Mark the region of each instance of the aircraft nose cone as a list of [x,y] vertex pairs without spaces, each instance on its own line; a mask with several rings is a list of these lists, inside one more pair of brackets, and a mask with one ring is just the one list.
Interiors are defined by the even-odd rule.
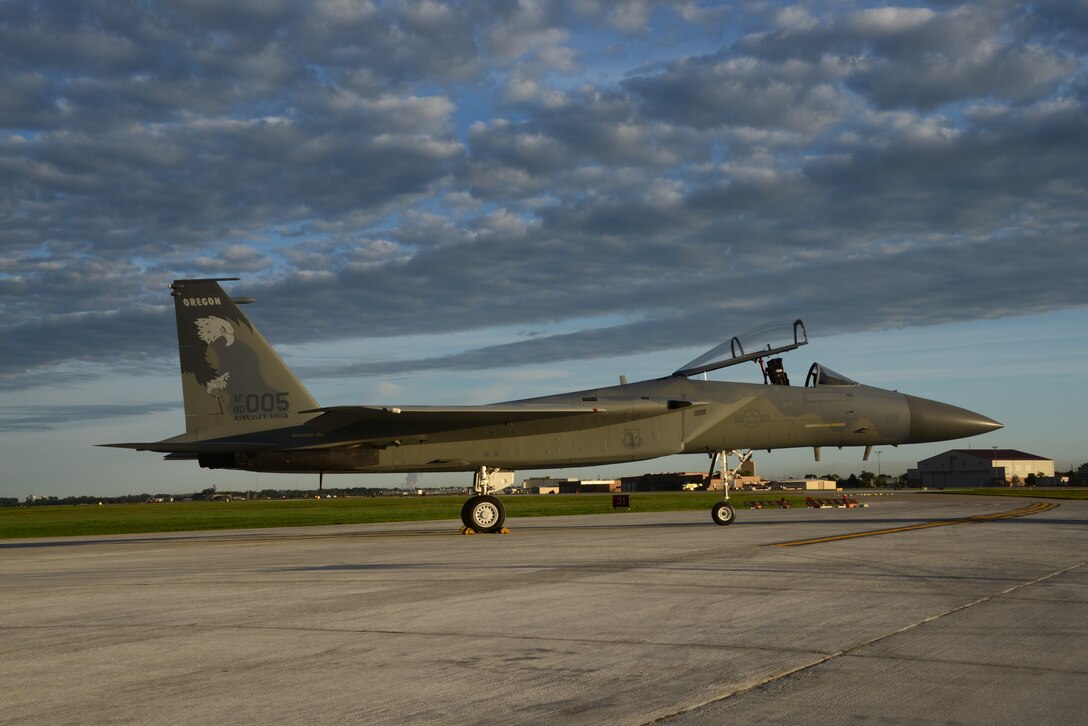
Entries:
[[909,410],[910,420],[908,443],[930,442],[964,438],[989,432],[1004,427],[1001,423],[972,411],[932,400],[906,395]]

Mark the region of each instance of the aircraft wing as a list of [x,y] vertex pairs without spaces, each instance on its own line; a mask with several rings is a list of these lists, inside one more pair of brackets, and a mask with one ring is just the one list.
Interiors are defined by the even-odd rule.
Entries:
[[619,419],[630,420],[660,415],[689,406],[706,406],[705,402],[657,399],[602,399],[578,405],[520,402],[474,406],[383,406],[371,405],[326,407],[304,410],[299,414],[318,414],[305,423],[305,428],[329,438],[323,441],[284,446],[283,440],[275,441],[189,441],[173,439],[151,442],[106,444],[101,446],[167,453],[180,458],[196,455],[267,449],[311,450],[368,445],[384,446],[403,437],[422,436],[442,432],[580,416],[592,416],[591,426],[606,425]]
[[403,426],[421,426],[439,429],[452,429],[599,413],[605,411],[599,407],[556,405],[485,405],[481,406],[340,406],[311,409],[300,413],[320,413],[308,422],[308,426],[328,433],[349,426],[371,424],[386,424],[395,428]]
[[308,427],[329,435],[332,440],[292,448],[319,449],[370,444],[377,440],[389,440],[401,437],[480,427],[495,426],[576,416],[591,416],[595,425],[605,425],[617,418],[642,418],[666,413],[680,407],[706,404],[662,400],[614,401],[615,407],[609,406],[610,401],[602,400],[594,404],[573,405],[532,403],[516,403],[473,406],[341,406],[313,409],[302,412],[320,414],[306,423]]
[[215,441],[193,442],[178,442],[167,440],[155,442],[146,442],[99,444],[97,446],[112,448],[121,448],[175,454],[191,454],[233,452],[243,450],[255,450],[275,448],[277,444],[270,442],[259,442]]

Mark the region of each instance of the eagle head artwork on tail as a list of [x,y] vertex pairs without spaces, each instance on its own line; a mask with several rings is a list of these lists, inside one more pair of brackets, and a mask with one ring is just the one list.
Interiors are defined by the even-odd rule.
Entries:
[[226,390],[230,376],[230,372],[222,369],[222,357],[212,345],[219,339],[224,339],[224,347],[230,347],[234,343],[235,335],[233,326],[227,321],[215,316],[198,318],[195,322],[198,337],[208,345],[205,359],[218,375],[205,382],[205,389],[209,395],[218,395]]

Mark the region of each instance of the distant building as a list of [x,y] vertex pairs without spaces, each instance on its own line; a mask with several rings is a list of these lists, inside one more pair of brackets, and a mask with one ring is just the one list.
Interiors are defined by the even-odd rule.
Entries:
[[907,476],[909,485],[930,488],[945,488],[1004,486],[1024,483],[1029,475],[1035,475],[1042,483],[1055,483],[1054,460],[1012,449],[956,449],[919,461],[916,469],[910,469]]
[[616,479],[604,479],[600,480],[582,480],[579,482],[577,492],[580,493],[594,492],[607,493],[620,491],[620,480]]
[[680,472],[678,473],[665,473],[645,474],[637,476],[623,477],[619,480],[622,492],[674,491],[681,491],[692,488],[692,484],[697,488],[702,488],[706,482],[706,472]]
[[579,480],[575,478],[555,478],[548,476],[542,477],[532,477],[524,479],[522,483],[523,490],[527,493],[534,494],[557,494],[562,492],[573,491],[573,487],[577,484]]
[[771,483],[771,489],[794,490],[825,491],[829,490],[833,491],[837,489],[839,484],[836,480],[828,479],[807,478],[803,479],[778,480]]
[[556,493],[564,494],[585,493],[607,493],[620,491],[620,479],[602,479],[584,480],[572,477],[564,478],[555,478],[546,476],[526,478],[522,483],[522,488],[525,493],[545,494]]
[[[756,471],[756,463],[754,458],[750,458],[742,463],[732,483],[733,489],[740,489],[761,486],[765,483]],[[723,488],[722,481],[719,475],[715,472],[706,488],[708,491],[721,491]]]

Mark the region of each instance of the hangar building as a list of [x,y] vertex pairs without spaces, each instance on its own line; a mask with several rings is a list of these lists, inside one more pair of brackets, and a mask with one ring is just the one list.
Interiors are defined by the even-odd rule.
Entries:
[[1030,473],[1042,479],[1054,479],[1054,460],[1012,449],[954,449],[918,462],[918,467],[908,471],[908,482],[915,486],[938,488],[945,487],[1000,486],[1023,483]]

